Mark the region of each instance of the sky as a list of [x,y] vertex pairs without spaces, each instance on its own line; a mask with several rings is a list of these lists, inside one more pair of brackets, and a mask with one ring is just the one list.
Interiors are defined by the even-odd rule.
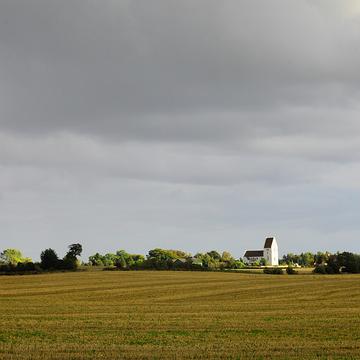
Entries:
[[212,250],[227,251],[240,258],[246,249],[262,248],[265,236],[277,236],[280,253],[325,250],[346,250],[359,252],[360,220],[360,1],[354,0],[101,0],[16,0],[1,0],[0,5],[0,249],[19,248],[26,255],[38,260],[41,250],[52,247],[62,256],[70,243],[80,242],[84,249],[83,259],[96,252],[105,253],[120,249],[143,254],[155,247],[186,250],[193,253]]

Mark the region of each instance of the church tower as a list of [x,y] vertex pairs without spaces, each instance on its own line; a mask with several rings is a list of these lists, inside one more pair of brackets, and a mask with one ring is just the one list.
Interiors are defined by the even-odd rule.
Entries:
[[264,250],[264,257],[269,265],[274,266],[278,266],[279,262],[278,261],[278,245],[275,237],[269,237],[265,239]]

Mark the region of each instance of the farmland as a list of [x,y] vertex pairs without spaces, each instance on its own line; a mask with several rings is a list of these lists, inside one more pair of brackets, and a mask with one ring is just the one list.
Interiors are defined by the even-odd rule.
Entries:
[[239,359],[298,358],[305,359],[324,358],[343,359],[360,358],[360,275],[341,275],[327,276],[313,275],[279,276],[258,274],[207,272],[146,271],[120,272],[89,271],[21,276],[0,276],[0,359],[117,359],[144,358],[153,359],[210,358]]

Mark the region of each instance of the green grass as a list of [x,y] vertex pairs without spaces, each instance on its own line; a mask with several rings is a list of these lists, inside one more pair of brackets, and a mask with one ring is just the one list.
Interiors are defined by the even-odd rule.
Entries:
[[86,272],[0,277],[0,359],[183,359],[271,359],[360,359],[360,275],[319,276],[313,275],[280,276],[259,274],[190,272],[101,272]]

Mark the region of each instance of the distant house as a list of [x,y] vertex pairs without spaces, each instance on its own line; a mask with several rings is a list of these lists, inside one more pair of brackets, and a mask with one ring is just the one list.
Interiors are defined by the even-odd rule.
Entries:
[[278,264],[278,247],[277,242],[275,237],[269,237],[265,239],[264,249],[262,250],[247,250],[244,255],[244,261],[249,264],[252,264],[264,258],[270,266],[277,266]]

